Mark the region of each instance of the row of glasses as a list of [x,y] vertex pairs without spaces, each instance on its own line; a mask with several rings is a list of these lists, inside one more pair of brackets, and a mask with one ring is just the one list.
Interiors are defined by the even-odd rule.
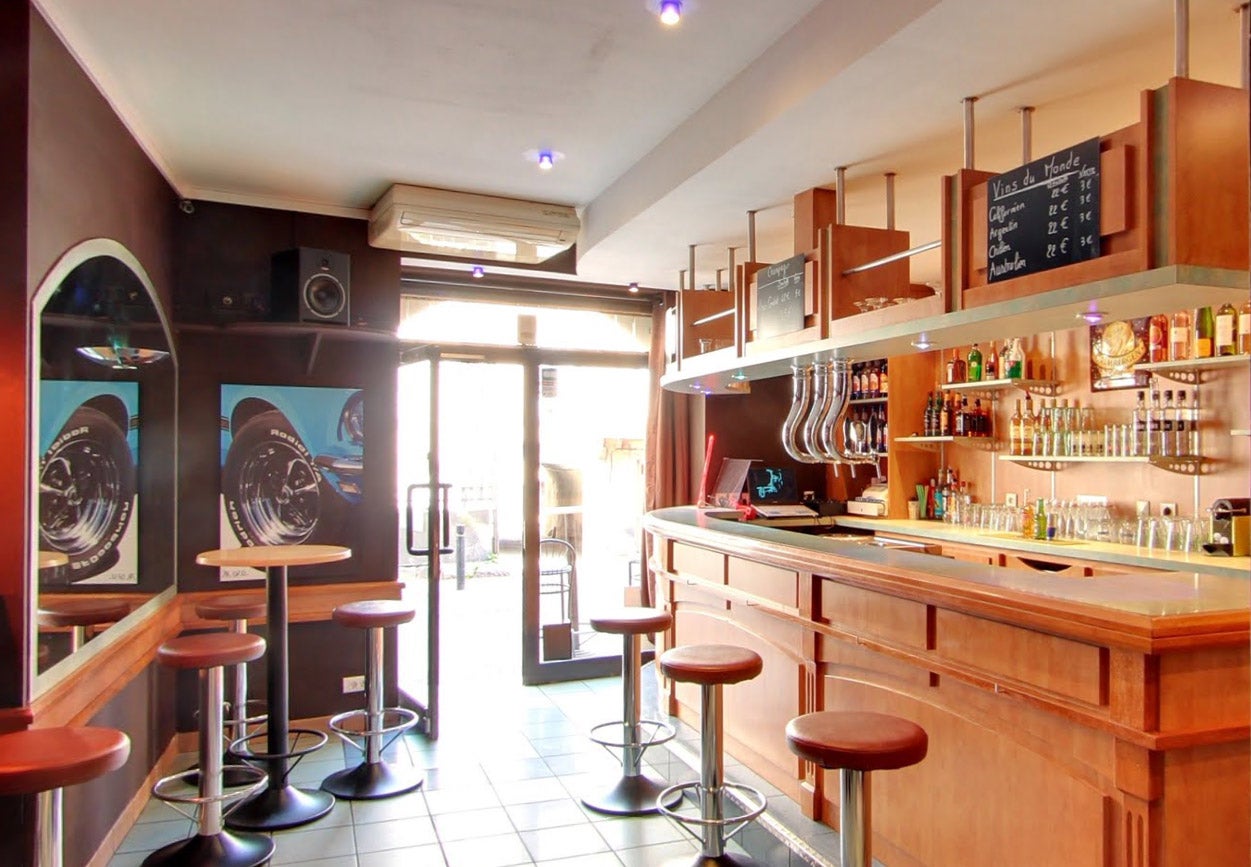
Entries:
[[1120,541],[1154,551],[1188,553],[1201,551],[1203,543],[1207,541],[1207,523],[1199,518],[1188,518],[1177,516],[1140,516],[1136,520],[1124,522]]

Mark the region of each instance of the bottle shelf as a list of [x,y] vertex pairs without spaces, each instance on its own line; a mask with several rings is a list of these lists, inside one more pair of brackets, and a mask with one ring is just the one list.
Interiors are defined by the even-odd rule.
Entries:
[[1251,436],[1251,429],[1231,429],[1230,434],[1231,436],[1240,437],[1246,437]]
[[897,437],[892,440],[896,444],[910,446],[925,449],[937,449],[940,445],[948,443],[994,450],[998,448],[998,441],[992,437],[977,437],[946,435],[940,436],[915,436]]
[[1216,356],[1211,358],[1141,363],[1134,366],[1134,371],[1153,372],[1168,379],[1189,384],[1199,384],[1204,371],[1234,366],[1251,362],[1251,355],[1243,354],[1231,356]]
[[882,395],[882,397],[850,399],[847,403],[850,405],[877,405],[884,404],[888,401],[888,397]]
[[999,455],[999,460],[1019,464],[1034,469],[1049,471],[1056,471],[1064,469],[1073,464],[1105,463],[1110,464],[1149,464],[1168,471],[1185,475],[1200,475],[1208,470],[1208,462],[1201,456],[1045,456]]
[[1000,379],[941,384],[939,390],[967,393],[986,393],[993,397],[996,393],[1007,389],[1014,388],[1024,391],[1045,396],[1053,396],[1059,392],[1059,383],[1051,380],[1029,379],[999,378]]

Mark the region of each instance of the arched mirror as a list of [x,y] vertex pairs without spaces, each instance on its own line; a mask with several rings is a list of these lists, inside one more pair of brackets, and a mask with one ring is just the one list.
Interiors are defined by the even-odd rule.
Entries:
[[100,649],[119,639],[155,605],[154,598],[172,590],[175,563],[177,362],[168,324],[144,269],[130,252],[112,240],[96,239],[75,246],[58,261],[39,288],[32,305],[31,372],[31,570],[32,601],[28,698],[40,694]]

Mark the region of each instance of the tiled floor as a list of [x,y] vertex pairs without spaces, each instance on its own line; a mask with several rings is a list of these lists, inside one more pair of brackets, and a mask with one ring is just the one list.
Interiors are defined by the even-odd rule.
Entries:
[[[433,745],[414,734],[391,748],[395,761],[411,761],[426,769],[426,783],[417,792],[381,801],[339,801],[329,815],[310,825],[275,833],[277,849],[272,863],[351,867],[446,865],[450,867],[502,867],[533,864],[584,867],[649,867],[698,850],[682,828],[666,817],[613,818],[584,809],[578,799],[584,791],[615,779],[617,760],[585,737],[589,727],[620,712],[620,679],[611,678],[538,687],[498,687],[484,708],[480,691],[473,707],[445,699],[441,738]],[[737,839],[765,865],[837,864],[836,837],[828,828],[804,820],[796,805],[727,757],[727,777],[758,786],[769,799],[768,818],[785,825],[824,858],[802,855],[782,844],[768,826],[755,822]],[[151,802],[109,863],[114,867],[138,866],[149,851],[192,832],[191,823],[160,802]],[[681,725],[672,748],[650,749],[646,758],[664,778],[679,782],[697,776],[678,759],[698,755],[698,734]],[[326,775],[344,766],[347,749],[333,740],[298,766],[291,777],[299,784],[315,788]],[[642,680],[653,687],[650,703],[654,708],[654,678],[649,665]]]

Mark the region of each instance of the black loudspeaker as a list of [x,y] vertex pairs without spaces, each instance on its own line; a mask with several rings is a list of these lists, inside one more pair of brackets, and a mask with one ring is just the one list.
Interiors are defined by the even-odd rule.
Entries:
[[272,320],[279,321],[349,325],[350,321],[350,256],[346,253],[302,247],[275,253],[272,258],[270,311]]

